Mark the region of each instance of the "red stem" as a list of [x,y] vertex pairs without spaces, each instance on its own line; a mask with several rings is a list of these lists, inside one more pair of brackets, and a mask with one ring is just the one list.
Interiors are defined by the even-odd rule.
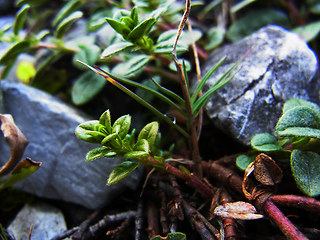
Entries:
[[270,197],[270,199],[278,206],[288,206],[300,208],[307,210],[316,212],[320,213],[320,202],[313,198],[307,197],[298,196],[294,195],[275,195]]
[[307,239],[290,221],[277,207],[272,201],[271,199],[268,199],[264,202],[263,209],[266,214],[279,228],[286,237],[291,240],[307,240]]

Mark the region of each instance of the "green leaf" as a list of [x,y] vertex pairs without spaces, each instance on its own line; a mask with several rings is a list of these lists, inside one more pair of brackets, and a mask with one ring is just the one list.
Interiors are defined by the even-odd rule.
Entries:
[[313,152],[297,150],[293,150],[291,157],[291,167],[292,173],[297,184],[300,189],[307,195],[311,197],[314,197],[320,194],[320,157],[317,153]]
[[159,235],[157,235],[151,238],[151,240],[185,240],[187,239],[185,234],[180,232],[177,232],[173,233],[169,233],[166,237],[162,237]]
[[100,144],[104,146],[109,146],[109,145],[108,143],[113,140],[115,140],[118,136],[118,134],[117,133],[113,133],[108,135],[101,141],[101,142]]
[[99,124],[99,121],[95,120],[91,120],[93,121],[88,121],[77,126],[75,132],[78,137],[82,140],[91,143],[95,143],[100,144],[100,143],[105,136],[105,135],[97,131],[95,131],[95,127]]
[[16,16],[13,27],[13,33],[16,35],[18,35],[20,31],[20,29],[21,31],[25,22],[28,11],[30,9],[30,5],[26,4],[21,7]]
[[71,26],[74,22],[83,16],[83,13],[81,11],[78,11],[74,12],[64,19],[63,20],[57,27],[55,34],[56,37],[60,39],[61,39]]
[[40,162],[32,161],[31,159],[27,158],[26,158],[17,165],[9,176],[5,181],[0,184],[0,190],[11,186],[18,182],[22,181],[23,180],[29,176],[37,170],[38,170],[42,163]]
[[108,148],[103,146],[101,147],[95,148],[89,151],[86,155],[86,161],[91,161],[96,159],[102,157],[107,154],[111,151],[110,148]]
[[24,6],[22,5],[29,4],[31,6],[37,6],[42,4],[48,1],[49,0],[20,0],[16,2],[16,6],[19,7]]
[[73,86],[71,94],[73,103],[77,105],[81,105],[84,104],[88,102],[96,96],[102,89],[105,85],[107,83],[105,79],[101,78],[100,76],[96,74],[91,71],[87,71],[78,78]]
[[254,157],[250,157],[246,155],[239,155],[236,159],[236,165],[240,170],[245,171],[248,166],[254,159]]
[[227,32],[227,38],[233,42],[237,41],[259,29],[267,25],[272,24],[281,26],[286,27],[290,26],[289,20],[287,15],[277,10],[270,9],[266,9],[256,10],[256,9],[252,11],[245,14],[244,17],[240,18],[232,24],[229,28]]
[[253,137],[251,140],[251,144],[252,148],[258,151],[263,152],[270,152],[282,150],[282,147],[277,145],[276,142],[276,140],[274,136],[268,133],[261,133],[253,136]]
[[224,57],[216,64],[211,68],[209,70],[204,76],[201,80],[199,84],[198,84],[191,97],[191,103],[194,103],[198,96],[204,85],[207,81],[212,75],[224,62],[226,58],[227,57]]
[[145,139],[138,139],[137,142],[134,147],[134,151],[142,151],[148,153],[150,152],[151,148],[150,149],[149,142]]
[[285,102],[284,107],[283,105],[283,110],[282,112],[284,113],[291,109],[295,107],[302,106],[307,107],[311,109],[320,117],[320,107],[316,104],[312,102],[302,99],[292,98]]
[[133,151],[126,153],[123,157],[123,158],[128,159],[132,159],[139,160],[145,158],[149,157],[148,156],[148,152],[142,151]]
[[79,60],[85,62],[90,65],[94,65],[97,61],[99,58],[100,52],[100,48],[96,45],[82,45],[78,47],[80,47],[80,51],[76,53],[73,57],[73,64],[80,69],[85,70],[87,69],[84,65],[76,61]]
[[130,18],[133,20],[134,26],[138,25],[139,21],[139,20],[138,14],[137,7],[133,7],[131,11]]
[[131,29],[123,23],[115,20],[111,18],[105,18],[106,20],[109,24],[117,33],[121,34],[124,38],[130,33]]
[[282,137],[288,136],[301,137],[307,137],[307,136],[311,137],[320,138],[320,119],[317,112],[309,107],[302,106],[298,106],[286,111],[281,117],[278,122],[276,126],[276,130],[278,135]]
[[132,57],[129,61],[128,61],[118,64],[112,69],[112,74],[117,75],[121,77],[130,78],[136,76],[142,72],[145,66],[150,60],[150,56],[143,55],[140,55]]
[[16,72],[18,79],[26,84],[29,84],[31,78],[35,76],[36,72],[35,68],[32,62],[27,61],[23,61],[18,64]]
[[320,21],[316,21],[308,24],[304,26],[299,27],[292,29],[292,31],[298,34],[304,41],[308,42],[316,38],[320,31]]
[[68,1],[66,5],[62,8],[61,9],[58,13],[54,19],[52,24],[54,28],[56,26],[68,16],[73,12],[79,9],[81,5],[81,0],[70,0],[72,1]]
[[128,34],[127,39],[132,42],[135,42],[143,36],[147,34],[151,29],[154,24],[156,23],[156,19],[154,18],[150,18],[145,20],[138,25]]
[[2,56],[0,60],[0,64],[3,65],[9,64],[12,61],[21,53],[25,52],[30,49],[31,49],[31,45],[29,41],[25,40],[18,42],[10,47]]
[[206,45],[204,46],[205,50],[210,51],[214,49],[219,46],[223,42],[226,31],[224,28],[220,27],[214,27],[210,29],[209,28],[208,35],[208,41]]
[[228,83],[233,77],[235,74],[234,70],[239,66],[239,63],[236,63],[228,69],[228,71],[216,82],[215,82],[213,86],[198,99],[192,104],[192,110],[194,114],[194,117],[197,117],[199,113],[200,109],[202,109],[209,100],[212,95],[218,90]]
[[238,3],[233,5],[231,9],[230,10],[231,13],[234,14],[238,11],[250,4],[255,1],[257,0],[243,0]]
[[157,136],[159,128],[159,123],[154,121],[146,125],[140,132],[137,139],[138,142],[143,139],[144,139],[148,142],[149,148],[150,149],[152,149],[153,146]]
[[[129,115],[125,115],[117,119],[114,123],[112,127],[113,128],[113,132],[117,132],[120,138],[123,139],[125,138],[130,128],[131,122],[131,116]],[[115,129],[119,129],[120,130],[115,130]]]
[[119,164],[119,165],[115,167],[109,176],[107,185],[108,184],[109,185],[116,183],[120,181],[126,177],[138,167],[139,167],[139,164],[135,162],[130,161],[126,161]]
[[114,54],[118,53],[122,51],[128,50],[133,48],[135,45],[129,42],[120,42],[109,45],[101,54],[101,57],[104,58],[112,56]]
[[108,110],[106,111],[100,116],[99,123],[100,124],[104,126],[105,126],[105,127],[109,134],[110,133],[112,132],[111,121],[111,117],[110,110]]

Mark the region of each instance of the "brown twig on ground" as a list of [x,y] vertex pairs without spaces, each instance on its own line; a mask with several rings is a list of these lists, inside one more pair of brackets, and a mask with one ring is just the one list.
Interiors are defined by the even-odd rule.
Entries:
[[125,212],[112,215],[107,215],[102,218],[99,222],[89,227],[88,231],[86,232],[84,238],[83,236],[83,240],[89,240],[93,239],[98,235],[100,231],[105,231],[106,229],[105,228],[109,225],[118,223],[126,220],[127,219],[133,219],[136,215],[136,211],[129,211]]
[[166,235],[169,233],[168,221],[167,220],[168,215],[167,206],[167,201],[165,193],[162,190],[160,193],[161,203],[160,212],[159,210],[160,218],[160,222],[163,234]]
[[154,202],[155,201],[148,201],[147,204],[148,225],[148,235],[149,239],[150,239],[155,236],[159,234],[158,217],[158,210]]
[[195,228],[203,240],[205,240],[220,239],[220,235],[218,230],[210,224],[206,218],[195,209],[189,205],[186,201],[182,201],[183,205],[185,212],[185,213],[193,228]]
[[76,231],[71,236],[73,240],[81,240],[81,237],[82,239],[84,233],[88,230],[89,226],[96,220],[101,211],[101,209],[97,209],[99,210],[95,210],[85,221],[81,223]]
[[[225,237],[226,240],[233,240],[237,239],[237,223],[235,219],[229,218],[223,218],[222,220],[224,229]],[[220,197],[220,204],[225,204],[230,202],[231,200],[231,199],[226,189],[222,189]]]
[[142,239],[143,223],[143,201],[141,198],[138,203],[137,209],[137,213],[135,219],[135,240],[140,240]]
[[119,226],[115,229],[107,231],[106,235],[109,237],[113,238],[115,236],[121,232],[124,231],[125,228],[129,225],[130,221],[130,219],[128,218],[126,219],[122,222],[120,226]]

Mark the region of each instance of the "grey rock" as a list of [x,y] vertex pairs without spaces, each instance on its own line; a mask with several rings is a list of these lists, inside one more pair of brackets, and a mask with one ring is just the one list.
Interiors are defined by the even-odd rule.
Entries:
[[66,231],[67,229],[64,217],[61,211],[55,207],[41,202],[34,203],[25,205],[16,216],[14,220],[12,221],[8,227],[8,231],[13,234],[16,240],[24,240],[28,239],[29,232],[31,231],[31,240],[48,240],[54,237],[59,233]]
[[[17,187],[25,191],[30,192],[42,197],[62,200],[68,202],[79,204],[92,209],[99,207],[109,202],[126,189],[135,189],[139,181],[139,171],[136,171],[127,178],[117,184],[109,186],[106,185],[108,175],[114,167],[122,161],[122,159],[100,159],[89,162],[85,162],[85,154],[97,145],[89,144],[82,141],[77,138],[74,132],[77,125],[89,119],[78,112],[50,95],[21,83],[6,81],[1,81],[1,86],[3,93],[3,100],[6,112],[12,115],[17,125],[30,142],[25,151],[24,157],[29,157],[34,160],[42,162],[40,169],[23,181],[17,184]],[[3,165],[9,157],[9,151],[2,137],[0,140],[0,165]]]
[[240,69],[226,86],[213,95],[205,108],[209,116],[217,127],[224,131],[243,144],[249,145],[251,139],[254,134],[265,132],[274,133],[274,127],[281,114],[281,110],[284,102],[292,97],[301,98],[319,103],[319,93],[320,87],[317,75],[318,64],[315,54],[299,36],[280,27],[271,25],[261,29],[240,41],[230,45],[225,46],[215,51],[211,54],[203,68],[203,72],[206,72],[225,55],[228,59],[211,77],[205,86],[205,90],[209,89],[230,67],[248,53],[248,54],[241,62]]

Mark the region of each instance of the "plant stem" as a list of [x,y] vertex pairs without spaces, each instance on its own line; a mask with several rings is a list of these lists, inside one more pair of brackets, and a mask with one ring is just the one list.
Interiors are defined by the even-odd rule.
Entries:
[[291,240],[307,240],[307,239],[290,221],[276,206],[270,199],[268,199],[264,202],[263,209],[266,214],[279,228],[286,237]]
[[145,165],[153,166],[157,169],[162,170],[172,175],[181,179],[185,180],[187,184],[191,186],[204,196],[204,197],[209,198],[213,196],[214,194],[212,189],[204,183],[196,176],[193,174],[188,174],[176,168],[169,164],[165,163],[163,164],[151,157],[151,158],[140,160],[142,161],[139,161]]
[[320,213],[320,202],[313,198],[307,197],[298,196],[294,195],[275,195],[270,197],[270,198],[276,205],[285,206],[289,206],[293,207],[300,208],[311,211]]

